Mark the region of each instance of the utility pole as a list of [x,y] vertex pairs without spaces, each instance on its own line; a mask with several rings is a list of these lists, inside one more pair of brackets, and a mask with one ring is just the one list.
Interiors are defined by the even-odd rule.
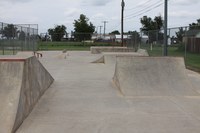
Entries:
[[100,39],[101,37],[101,30],[103,26],[99,26],[100,28]]
[[98,25],[96,28],[96,32],[98,35]]
[[122,0],[121,4],[122,8],[121,15],[121,45],[123,48],[124,44],[124,36],[123,38],[124,34],[124,10],[125,4],[124,0]]
[[105,35],[106,27],[106,23],[108,23],[108,21],[103,21],[104,25],[104,38],[105,40]]
[[168,54],[168,49],[167,51],[168,45],[168,38],[167,34],[168,28],[168,0],[165,0],[164,16],[164,56],[167,56]]

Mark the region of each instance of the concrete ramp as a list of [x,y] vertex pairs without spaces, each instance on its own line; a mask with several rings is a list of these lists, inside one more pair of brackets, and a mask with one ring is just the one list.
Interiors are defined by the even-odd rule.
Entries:
[[52,77],[39,61],[37,60],[35,56],[31,56],[33,57],[23,58],[12,57],[6,58],[0,58],[0,85],[1,83],[0,90],[0,108],[1,106],[0,113],[0,133],[12,133],[16,131],[18,127],[22,124],[23,120],[27,117],[32,110],[34,106],[45,91],[52,84],[54,79]]
[[187,76],[185,67],[184,60],[183,58],[165,57],[117,57],[116,68],[113,80],[116,85],[125,97],[126,96],[195,96],[200,95],[195,91],[194,91],[192,86],[189,81]]
[[145,55],[141,53],[133,52],[126,52],[128,53],[122,52],[103,52],[101,57],[92,62],[93,63],[98,63],[111,64],[115,64],[116,62],[117,55],[118,56],[125,56],[123,57],[132,56],[147,56],[145,53]]

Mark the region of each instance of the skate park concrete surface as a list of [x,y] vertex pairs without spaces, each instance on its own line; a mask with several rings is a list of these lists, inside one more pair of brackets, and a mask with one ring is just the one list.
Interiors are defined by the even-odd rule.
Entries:
[[[89,51],[82,52],[78,51],[68,51],[66,58],[58,58],[56,57],[62,53],[59,51],[47,52],[40,52],[44,55],[39,60],[54,78],[54,82],[40,99],[32,111],[22,124],[17,131],[17,133],[67,133],[146,133],[200,133],[200,87],[200,76],[198,73],[187,70],[186,69],[182,75],[184,63],[176,67],[172,65],[168,65],[163,61],[168,67],[173,66],[171,71],[180,67],[180,72],[183,77],[175,76],[188,81],[188,88],[184,88],[186,91],[182,94],[178,95],[162,95],[165,93],[159,93],[155,95],[150,94],[125,97],[113,81],[113,79],[115,72],[115,65],[99,63],[90,63],[102,55],[93,54]],[[144,69],[139,80],[143,78],[146,79],[145,71],[149,72],[148,70]],[[147,87],[142,89],[147,92],[148,86],[144,86]],[[178,57],[177,61],[182,63]],[[143,83],[147,81],[137,81]],[[154,83],[158,88],[159,81],[158,84]],[[150,76],[153,78],[157,78],[152,75]],[[165,86],[165,92],[168,86]],[[166,85],[163,82],[162,85]]]
[[0,92],[0,133],[11,133],[16,131],[18,127],[22,124],[23,120],[27,117],[34,107],[34,106],[45,91],[52,84],[53,80],[51,76],[42,65],[36,58],[35,56],[29,56],[22,58],[18,56],[6,56],[8,57],[3,56],[5,57],[0,57],[0,85],[1,83]]

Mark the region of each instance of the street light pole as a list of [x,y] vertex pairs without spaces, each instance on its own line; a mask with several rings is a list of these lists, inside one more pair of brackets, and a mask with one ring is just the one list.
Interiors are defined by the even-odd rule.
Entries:
[[122,8],[121,15],[121,45],[123,48],[124,44],[124,37],[123,39],[124,35],[124,10],[125,4],[124,0],[122,0],[121,4]]
[[104,25],[104,38],[105,40],[105,35],[106,27],[106,23],[108,23],[108,21],[103,21]]
[[168,54],[168,49],[167,51],[168,45],[168,38],[167,34],[168,26],[168,0],[165,0],[164,15],[164,56],[167,56]]

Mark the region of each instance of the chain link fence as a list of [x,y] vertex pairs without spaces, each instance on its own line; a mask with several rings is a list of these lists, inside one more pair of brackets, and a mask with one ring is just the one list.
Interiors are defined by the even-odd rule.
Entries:
[[0,22],[0,55],[8,55],[15,54],[19,51],[36,51],[38,46],[37,47],[38,35],[38,25],[36,24],[19,24],[17,25],[4,23]]
[[[168,42],[167,46],[168,56],[183,57],[185,60],[186,65],[188,68],[195,69],[197,68],[200,73],[200,26],[184,26],[186,27],[182,27],[170,28],[168,30]],[[153,30],[151,31],[142,31],[131,35],[131,37],[128,44],[126,45],[129,47],[133,47],[136,49],[143,49],[147,50],[150,56],[163,56],[164,54],[164,30]]]
[[[183,52],[185,57],[187,54],[188,53],[200,53],[200,26],[195,26],[197,27],[185,27],[169,28],[168,31],[168,45],[167,43],[168,49],[168,55],[176,55],[177,54],[172,52],[177,52],[175,50]],[[138,46],[140,48],[146,49],[151,54],[156,56],[162,56],[163,55],[164,47],[164,31],[162,30],[156,30],[152,31],[143,31],[137,34],[140,34],[140,40]],[[173,48],[174,50],[174,51],[172,50]]]

